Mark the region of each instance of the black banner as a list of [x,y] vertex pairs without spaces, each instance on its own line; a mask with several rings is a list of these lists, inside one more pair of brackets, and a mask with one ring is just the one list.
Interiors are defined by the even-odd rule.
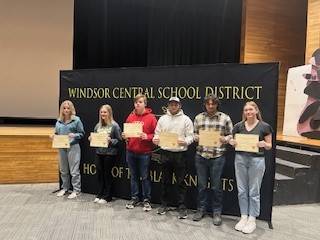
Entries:
[[[82,192],[93,193],[97,192],[96,170],[94,162],[95,152],[89,145],[88,138],[99,118],[98,108],[104,104],[110,104],[113,108],[115,120],[123,127],[123,123],[128,115],[133,109],[133,97],[140,92],[146,94],[148,99],[148,107],[152,108],[154,113],[159,116],[165,112],[168,99],[173,95],[180,97],[183,111],[193,120],[196,115],[204,110],[203,103],[203,97],[210,93],[216,94],[221,100],[220,111],[229,114],[234,124],[241,120],[243,106],[246,101],[252,100],[257,102],[261,109],[264,121],[268,122],[276,131],[277,106],[278,63],[266,63],[264,64],[222,64],[198,66],[108,69],[61,71],[60,82],[60,102],[68,98],[75,104],[77,115],[81,117],[85,127],[86,135],[81,144],[82,154],[81,160]],[[223,206],[223,214],[239,215],[236,183],[234,173],[234,152],[230,149],[227,153],[227,157],[222,180],[222,186],[224,191]],[[261,198],[261,210],[260,219],[271,220],[275,166],[275,154],[274,149],[266,153],[266,172],[262,183]],[[125,159],[125,145],[122,149],[117,165],[112,171],[115,180],[114,195],[123,198],[130,198],[130,175]],[[188,187],[186,199],[186,205],[190,208],[196,208],[197,188],[196,190],[197,178],[194,164],[195,146],[191,145],[186,155],[188,164],[188,169],[185,181]],[[155,152],[151,165],[152,193],[152,202],[159,203],[161,174],[156,160],[158,156]],[[275,140],[275,133],[272,139]]]

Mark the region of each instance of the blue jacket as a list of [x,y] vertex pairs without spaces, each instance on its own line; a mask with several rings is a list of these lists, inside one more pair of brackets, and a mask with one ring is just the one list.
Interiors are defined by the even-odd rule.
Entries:
[[79,117],[75,116],[71,119],[71,121],[66,123],[64,122],[60,119],[58,119],[55,125],[55,134],[60,135],[67,135],[70,133],[74,133],[75,135],[75,137],[74,138],[70,138],[70,145],[78,144],[81,138],[83,138],[84,134],[84,128],[82,123]]

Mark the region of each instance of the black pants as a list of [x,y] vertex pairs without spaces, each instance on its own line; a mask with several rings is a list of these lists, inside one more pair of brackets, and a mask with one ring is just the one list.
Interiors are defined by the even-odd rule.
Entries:
[[186,209],[185,205],[184,200],[185,202],[186,185],[184,181],[185,176],[186,172],[186,161],[183,152],[173,152],[162,150],[161,155],[160,164],[162,173],[161,184],[162,182],[161,203],[163,206],[167,206],[169,201],[168,191],[169,187],[173,184],[173,173],[175,174],[175,178],[177,186],[177,201],[179,209]]
[[96,160],[96,165],[98,181],[98,192],[97,197],[109,201],[113,200],[112,199],[112,185],[113,179],[111,171],[114,165],[115,161],[115,156],[107,155],[102,155],[98,154]]

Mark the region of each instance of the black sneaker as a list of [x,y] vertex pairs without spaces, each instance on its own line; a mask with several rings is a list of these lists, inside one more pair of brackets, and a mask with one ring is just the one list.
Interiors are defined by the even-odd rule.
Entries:
[[181,219],[186,219],[187,217],[187,210],[183,209],[179,210],[178,218]]
[[157,211],[157,214],[162,215],[164,215],[167,211],[168,210],[167,207],[163,206],[160,206]]
[[193,221],[200,221],[204,216],[204,212],[200,210],[199,210],[194,214],[193,219]]
[[213,224],[216,226],[220,226],[222,223],[221,214],[219,213],[214,213],[213,216]]
[[128,209],[132,209],[139,204],[139,200],[137,199],[133,199],[128,203],[126,205],[127,210]]
[[151,211],[152,208],[149,201],[145,200],[143,203],[143,210],[147,212],[150,211]]

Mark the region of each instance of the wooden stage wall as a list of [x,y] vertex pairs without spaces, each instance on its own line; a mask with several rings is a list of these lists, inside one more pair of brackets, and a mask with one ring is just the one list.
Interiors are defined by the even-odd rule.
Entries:
[[[0,127],[0,184],[7,183],[37,183],[58,182],[58,155],[57,150],[51,148],[51,141],[48,136],[53,132],[53,127],[19,126],[13,127]],[[288,143],[297,146],[306,146],[312,148],[320,148],[320,140],[314,140],[301,137],[295,137],[283,136],[280,132],[277,135],[277,141]]]
[[244,0],[242,19],[241,62],[246,63],[273,62],[280,62],[280,72],[278,87],[278,119],[277,130],[282,133],[285,101],[287,74],[288,69],[295,66],[304,65],[305,61],[306,33],[307,9],[307,0],[254,0]]
[[57,150],[51,148],[51,141],[48,136],[53,133],[53,127],[37,127],[17,126],[15,127],[0,127],[0,183],[41,183],[58,182],[58,155]]
[[306,48],[306,54],[305,62],[308,63],[313,53],[316,49],[320,48],[320,1],[318,0],[308,0],[308,12],[307,27]]

